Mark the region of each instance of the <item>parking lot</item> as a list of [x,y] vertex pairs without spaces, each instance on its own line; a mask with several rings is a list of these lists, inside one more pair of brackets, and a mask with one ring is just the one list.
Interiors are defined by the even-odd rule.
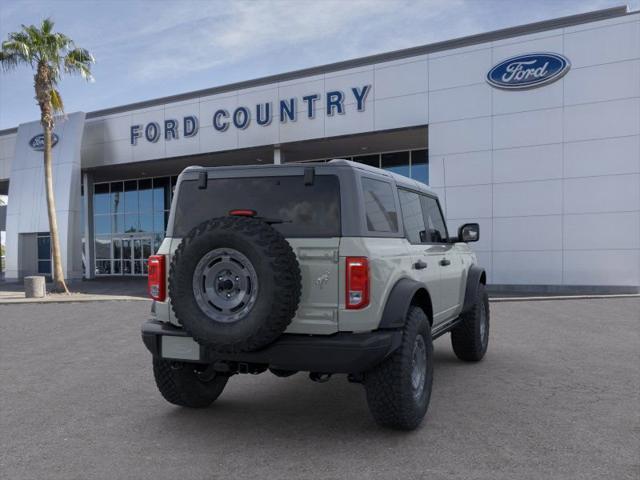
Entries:
[[436,341],[434,390],[429,411],[421,428],[409,434],[380,430],[369,417],[363,389],[338,376],[324,384],[311,383],[303,373],[284,380],[270,374],[234,376],[222,396],[209,410],[183,410],[166,403],[157,392],[152,377],[150,356],[140,341],[139,328],[150,306],[145,302],[114,302],[38,305],[0,305],[0,471],[6,479],[210,479],[261,478],[288,479],[378,478],[383,479],[441,478],[486,479],[639,478],[640,471],[640,298],[492,303],[492,330],[488,356],[480,364],[462,364],[451,352],[448,335]]

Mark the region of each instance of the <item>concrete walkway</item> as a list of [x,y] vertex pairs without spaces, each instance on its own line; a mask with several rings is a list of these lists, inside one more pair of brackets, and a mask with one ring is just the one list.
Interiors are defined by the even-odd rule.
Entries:
[[[23,283],[0,282],[0,304],[41,303],[54,303],[100,301],[128,300],[141,301],[150,300],[146,291],[147,285],[146,277],[136,277],[132,278],[104,278],[82,281],[73,281],[68,284],[70,294],[47,293],[46,297],[25,299]],[[48,293],[51,287],[50,283],[46,285]]]

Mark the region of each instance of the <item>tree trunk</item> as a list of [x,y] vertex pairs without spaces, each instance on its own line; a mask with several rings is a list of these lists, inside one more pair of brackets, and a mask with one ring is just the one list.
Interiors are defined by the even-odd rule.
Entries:
[[52,251],[52,259],[53,291],[69,293],[68,289],[65,282],[64,273],[62,267],[62,263],[55,205],[55,201],[53,189],[52,160],[52,129],[50,125],[44,124],[44,140],[45,144],[44,155],[44,160],[45,180],[47,203],[48,217],[50,229],[50,236]]
[[52,161],[52,132],[54,124],[54,110],[51,98],[51,94],[53,87],[52,73],[50,67],[43,61],[39,61],[34,79],[34,85],[36,96],[41,112],[41,124],[44,130],[44,166],[48,216],[50,232],[52,263],[53,291],[69,293],[64,277],[62,266],[60,246],[57,223],[57,219],[53,186]]

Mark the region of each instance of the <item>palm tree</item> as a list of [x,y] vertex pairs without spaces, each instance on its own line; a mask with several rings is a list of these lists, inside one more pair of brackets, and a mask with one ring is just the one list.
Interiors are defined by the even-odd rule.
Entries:
[[21,31],[10,33],[7,40],[2,43],[0,53],[0,62],[4,70],[10,70],[22,65],[30,66],[35,72],[34,79],[35,96],[41,112],[40,120],[44,131],[44,158],[45,180],[48,214],[52,248],[53,272],[53,291],[68,292],[62,268],[52,176],[52,134],[56,113],[63,113],[63,103],[57,87],[63,74],[78,74],[87,80],[92,80],[90,67],[94,62],[93,56],[85,49],[76,47],[75,43],[68,36],[53,31],[54,23],[48,18],[42,21],[40,27],[22,25]]

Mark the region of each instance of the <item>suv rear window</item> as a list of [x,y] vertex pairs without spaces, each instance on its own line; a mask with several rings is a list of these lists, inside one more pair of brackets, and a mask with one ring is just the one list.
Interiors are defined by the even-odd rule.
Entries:
[[180,184],[174,218],[173,237],[185,237],[192,228],[203,222],[213,218],[227,216],[232,209],[248,209],[256,211],[258,217],[284,221],[271,225],[286,237],[330,237],[341,236],[339,178],[334,175],[316,175],[312,185],[305,185],[303,176],[286,176],[210,179],[206,189],[198,189],[198,182],[194,180],[185,181]]

